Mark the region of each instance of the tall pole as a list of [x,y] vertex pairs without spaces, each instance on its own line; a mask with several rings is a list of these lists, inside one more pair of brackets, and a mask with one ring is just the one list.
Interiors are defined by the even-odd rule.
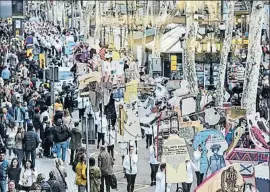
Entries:
[[103,42],[105,46],[106,43],[106,26],[104,24],[103,29]]
[[55,114],[55,104],[54,106],[55,100],[55,93],[54,89],[55,79],[54,72],[55,64],[53,61],[53,71],[52,69],[53,73],[52,75],[53,79],[52,84],[51,90],[52,88],[52,94],[53,100],[52,98],[53,104],[53,114]]
[[71,17],[72,15],[71,20],[71,28],[75,27],[74,26],[74,4],[73,0],[71,2]]
[[211,89],[212,89],[214,85],[213,73],[213,69],[212,54],[212,34],[211,32],[210,46],[210,83]]
[[86,109],[84,113],[85,119],[85,125],[86,141],[86,149],[87,159],[86,157],[87,161],[86,163],[87,165],[87,191],[90,191],[90,185],[89,172],[89,168],[88,153],[88,144],[89,146],[88,139],[88,127],[89,129],[88,124],[88,119],[89,117],[87,113],[86,115]]
[[122,25],[120,25],[120,47],[121,49],[123,45],[122,36],[123,36],[122,33]]

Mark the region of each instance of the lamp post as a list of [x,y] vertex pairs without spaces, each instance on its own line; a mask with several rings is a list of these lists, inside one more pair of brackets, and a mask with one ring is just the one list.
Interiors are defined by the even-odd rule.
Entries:
[[207,52],[207,57],[209,60],[210,67],[209,72],[209,81],[210,85],[209,85],[208,89],[211,90],[215,89],[214,82],[214,77],[213,60],[213,53],[217,52],[216,51],[216,50],[212,48],[216,45],[213,44],[213,31],[214,33],[213,29],[208,29],[208,32],[206,33],[210,33],[210,39],[208,43]]

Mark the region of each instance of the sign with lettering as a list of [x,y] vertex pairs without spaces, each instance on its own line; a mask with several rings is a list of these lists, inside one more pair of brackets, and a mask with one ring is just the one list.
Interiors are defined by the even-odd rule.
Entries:
[[166,182],[169,183],[176,183],[185,182],[187,181],[187,177],[186,166],[185,161],[190,159],[190,158],[186,144],[185,140],[177,135],[171,134],[166,141],[165,139],[164,141],[162,155],[161,160],[162,162],[166,162]]

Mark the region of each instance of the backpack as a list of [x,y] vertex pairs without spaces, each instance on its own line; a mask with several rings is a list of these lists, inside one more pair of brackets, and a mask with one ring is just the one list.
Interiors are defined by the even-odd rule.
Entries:
[[70,134],[66,125],[61,125],[60,127],[56,127],[55,132],[55,142],[62,142],[67,140],[70,136]]
[[111,176],[111,183],[110,184],[112,189],[116,189],[117,191],[117,179],[115,175],[113,173]]
[[41,186],[41,192],[52,192],[51,187],[48,182],[44,181],[46,182],[41,183],[40,188]]

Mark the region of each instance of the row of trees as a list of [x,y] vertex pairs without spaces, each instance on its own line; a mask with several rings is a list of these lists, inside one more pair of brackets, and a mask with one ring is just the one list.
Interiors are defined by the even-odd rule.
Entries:
[[[253,26],[249,30],[249,40],[247,60],[242,100],[242,107],[247,108],[247,113],[251,113],[255,112],[256,101],[259,71],[261,60],[262,51],[260,42],[261,32],[264,16],[264,1],[254,1],[252,7],[249,26]],[[189,83],[191,86],[191,90],[194,94],[198,94],[198,87],[195,62],[195,44],[198,28],[198,22],[194,16],[199,9],[201,9],[201,3],[195,3],[192,1],[185,1],[186,25],[186,31],[184,49],[184,66],[183,64],[184,77]],[[216,106],[222,106],[224,91],[224,83],[226,71],[226,67],[228,62],[228,55],[231,49],[232,36],[234,21],[234,9],[235,1],[231,0],[228,3],[228,17],[225,24],[226,27],[225,32],[225,36],[221,53],[219,69],[219,75],[217,87],[217,91]],[[164,27],[169,23],[179,7],[180,6],[175,6],[170,13],[166,10],[159,13],[162,17],[156,17],[157,21],[154,23],[153,16],[153,12],[154,12],[152,4],[147,4],[147,18],[149,18],[148,13],[151,12],[150,16],[152,25],[156,27],[155,47],[153,51],[154,54],[159,54],[160,41]],[[73,3],[77,8],[80,13],[80,30],[86,37],[89,32],[89,21],[95,5],[89,1],[86,2],[82,8],[81,2],[74,1]],[[66,17],[66,6],[67,2],[63,1],[53,1],[53,5],[48,5],[48,9],[52,10],[52,14],[49,16],[52,21],[57,22],[56,13],[61,12],[62,21],[65,21],[64,17]],[[101,22],[102,24],[101,17],[100,2],[96,1],[95,7],[96,15],[96,26],[95,35],[96,37],[100,34]],[[211,14],[211,9],[213,10],[211,2],[208,6]],[[147,26],[148,22],[143,25]]]
[[[262,27],[264,16],[264,1],[253,1],[252,9],[250,17],[250,21],[249,26],[253,26],[249,30],[249,39],[248,49],[247,62],[245,70],[245,77],[242,100],[241,104],[243,108],[246,108],[248,114],[256,112],[256,102],[259,72],[261,61],[262,52],[261,43],[261,33]],[[188,81],[192,88],[193,93],[198,93],[198,89],[196,72],[195,61],[195,47],[194,47],[197,34],[198,25],[194,17],[195,11],[198,11],[198,4],[191,1],[186,1],[186,26],[187,30],[186,34],[185,55],[185,61],[183,66],[186,80]],[[217,91],[216,106],[222,106],[223,100],[223,96],[225,92],[224,85],[225,80],[226,68],[228,61],[228,55],[231,49],[232,36],[234,20],[234,9],[235,1],[230,0],[232,1],[228,1],[228,17],[226,21],[226,25],[225,36],[221,53],[219,69],[219,75],[217,87]]]

